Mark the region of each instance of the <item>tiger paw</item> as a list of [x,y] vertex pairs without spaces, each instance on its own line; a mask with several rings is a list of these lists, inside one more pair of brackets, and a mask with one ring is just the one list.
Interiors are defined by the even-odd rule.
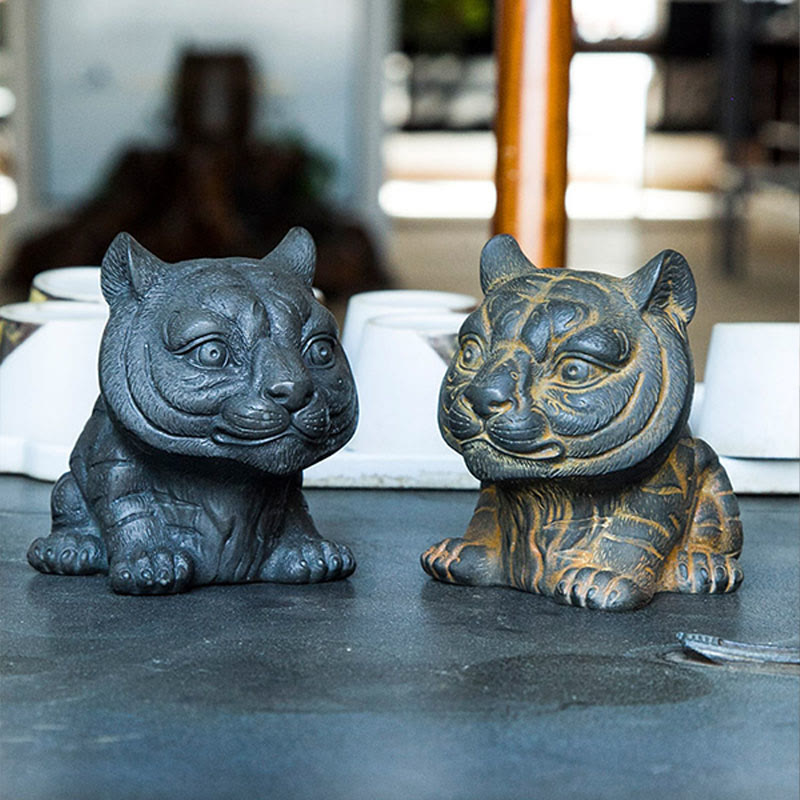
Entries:
[[491,585],[500,583],[495,561],[491,558],[486,547],[460,538],[447,538],[425,551],[420,558],[423,570],[434,578],[444,582],[471,585]]
[[103,541],[96,536],[85,534],[52,534],[45,538],[37,538],[31,545],[27,553],[27,560],[34,568],[44,573],[63,575],[88,575],[106,571],[108,566]]
[[113,591],[119,594],[142,595],[180,593],[191,587],[194,570],[194,562],[186,552],[174,553],[165,549],[157,549],[152,551],[138,550],[128,557],[114,558],[111,563],[109,571],[110,584]]
[[743,573],[737,559],[733,556],[701,551],[680,550],[676,555],[675,568],[676,591],[684,593],[723,593],[735,591],[743,579]]
[[261,580],[272,582],[300,584],[330,581],[346,578],[353,573],[356,567],[356,560],[347,545],[341,545],[325,539],[308,537],[298,542],[290,542],[279,544],[267,561],[261,573]]
[[608,611],[623,611],[636,609],[650,601],[653,592],[648,592],[629,578],[610,571],[592,567],[574,567],[564,571],[557,582],[553,595],[554,599],[562,604]]

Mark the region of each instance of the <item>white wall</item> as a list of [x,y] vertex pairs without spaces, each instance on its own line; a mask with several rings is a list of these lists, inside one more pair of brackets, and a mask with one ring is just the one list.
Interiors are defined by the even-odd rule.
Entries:
[[337,170],[332,196],[342,204],[365,211],[377,206],[375,171],[380,169],[379,93],[368,89],[381,81],[381,58],[389,44],[392,0],[151,0],[39,0],[38,112],[39,148],[43,166],[39,173],[42,198],[59,202],[80,198],[94,187],[116,152],[133,141],[162,142],[167,134],[165,112],[179,50],[185,46],[246,48],[253,56],[263,78],[256,127],[260,132],[300,134],[310,145],[334,160]]

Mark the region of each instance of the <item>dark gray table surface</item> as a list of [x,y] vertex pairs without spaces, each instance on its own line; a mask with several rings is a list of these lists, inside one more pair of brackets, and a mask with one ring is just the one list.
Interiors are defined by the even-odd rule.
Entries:
[[349,581],[305,587],[258,585],[204,588],[178,597],[124,598],[109,593],[103,577],[69,578],[38,575],[24,561],[28,542],[48,532],[48,484],[10,476],[0,478],[0,564],[2,568],[2,694],[0,698],[0,798],[32,798],[385,798],[798,798],[798,676],[677,661],[676,631],[697,631],[750,642],[788,642],[798,637],[800,536],[797,498],[742,498],[745,583],[735,596],[661,596],[640,612],[617,615],[561,607],[544,598],[502,589],[455,587],[433,582],[419,569],[418,554],[430,543],[464,530],[476,497],[470,492],[317,490],[307,493],[319,529],[352,546],[360,565]]

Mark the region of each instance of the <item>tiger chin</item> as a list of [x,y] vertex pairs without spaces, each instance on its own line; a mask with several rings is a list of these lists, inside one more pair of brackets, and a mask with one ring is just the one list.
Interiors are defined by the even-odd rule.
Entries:
[[40,572],[64,575],[108,574],[112,591],[123,594],[168,594],[207,584],[261,581],[307,583],[346,578],[357,565],[348,547],[320,537],[301,493],[302,470],[344,446],[354,433],[358,402],[349,365],[338,341],[335,319],[315,298],[311,289],[317,251],[309,233],[296,227],[264,258],[197,259],[166,265],[125,233],[115,237],[101,265],[101,286],[110,309],[99,358],[100,397],[72,453],[68,472],[56,482],[51,498],[52,528],[50,535],[31,543],[28,562]]
[[458,584],[506,586],[548,596],[561,604],[613,611],[633,610],[648,603],[657,592],[716,593],[736,591],[743,577],[737,560],[743,543],[738,505],[726,473],[708,444],[691,436],[686,425],[695,381],[686,330],[696,308],[696,286],[686,260],[675,251],[663,251],[631,276],[620,279],[598,273],[536,269],[509,235],[495,236],[481,254],[480,277],[485,299],[461,326],[458,347],[442,383],[438,420],[444,440],[462,455],[470,472],[482,482],[475,513],[463,538],[449,538],[429,548],[421,557],[423,569],[437,580]]

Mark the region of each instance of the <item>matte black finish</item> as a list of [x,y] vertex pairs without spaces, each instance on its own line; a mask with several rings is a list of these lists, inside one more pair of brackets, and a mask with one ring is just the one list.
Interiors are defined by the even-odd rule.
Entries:
[[632,610],[649,602],[656,592],[719,593],[735,591],[743,577],[737,560],[743,544],[737,502],[726,473],[708,444],[692,437],[686,427],[695,382],[686,329],[694,314],[697,298],[693,276],[686,260],[675,251],[664,251],[624,280],[598,273],[538,269],[524,256],[513,237],[499,234],[485,244],[479,270],[485,301],[462,323],[458,347],[440,388],[439,427],[446,442],[464,457],[467,467],[482,483],[476,510],[464,536],[449,537],[428,548],[421,557],[423,569],[436,579],[457,584],[507,586],[552,597],[562,604],[613,611]]
[[662,593],[638,612],[594,616],[535,595],[484,587],[451,587],[425,578],[414,558],[434,532],[464,527],[474,502],[470,492],[306,491],[314,519],[358,550],[361,568],[347,581],[306,586],[228,585],[153,600],[106,595],[102,578],[49,577],[30,570],[23,557],[26,541],[49,530],[48,485],[5,476],[0,479],[0,653],[0,797],[24,800],[91,800],[291,798],[414,800],[541,798],[684,800],[797,800],[800,682],[795,675],[687,663],[678,659],[678,631],[697,631],[752,644],[796,640],[798,632],[800,537],[797,499],[741,498],[749,540],[741,560],[749,578],[736,594],[692,596]]
[[348,577],[356,566],[348,547],[320,538],[301,495],[301,470],[340,449],[354,433],[357,416],[355,387],[332,314],[315,300],[311,288],[316,258],[314,243],[306,230],[294,227],[275,250],[262,259],[201,259],[166,265],[124,233],[115,238],[102,264],[101,281],[111,314],[102,339],[99,370],[101,396],[70,457],[70,470],[55,485],[52,497],[52,532],[31,544],[27,559],[40,572],[68,575],[108,574],[112,590],[124,594],[177,593],[198,585],[260,581],[307,583]]

